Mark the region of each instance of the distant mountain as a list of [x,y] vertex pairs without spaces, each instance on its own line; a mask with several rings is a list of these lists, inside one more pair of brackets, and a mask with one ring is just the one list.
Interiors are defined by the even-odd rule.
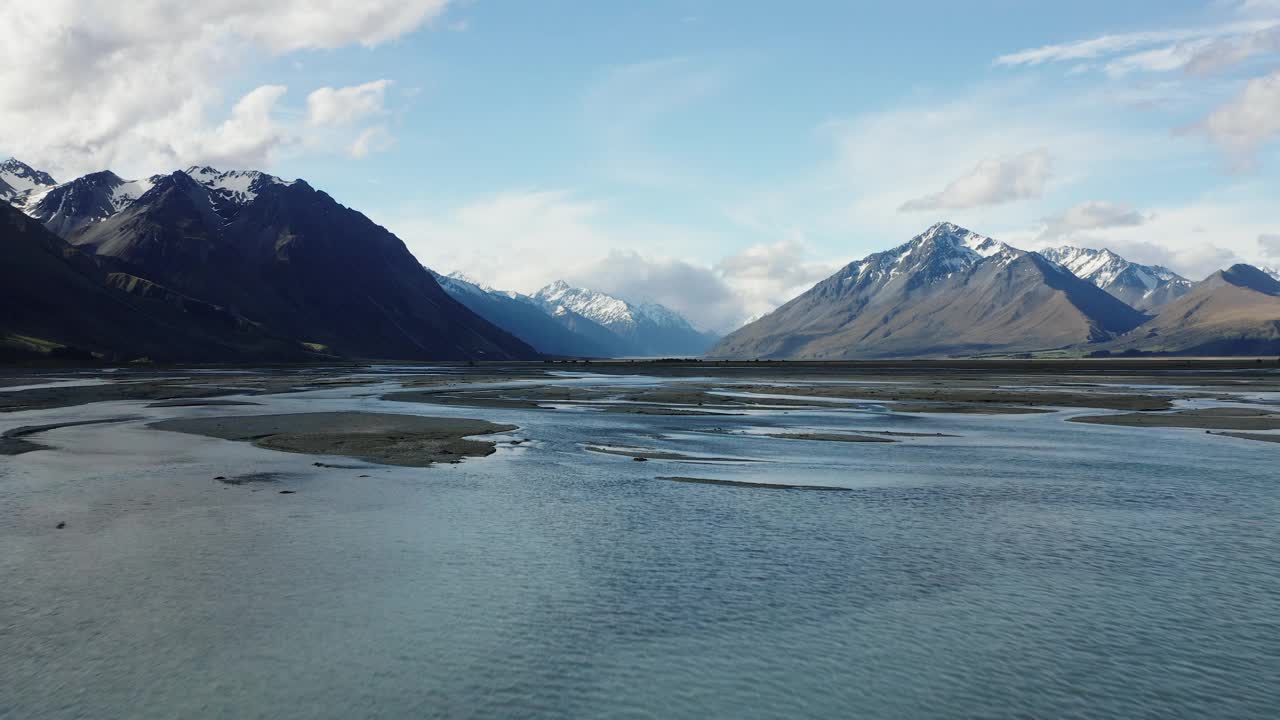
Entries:
[[1275,279],[1280,280],[1280,267],[1267,266],[1263,266],[1259,268],[1259,269],[1268,274]]
[[1195,286],[1188,294],[1164,306],[1156,317],[1130,333],[1102,347],[1113,352],[1134,351],[1191,355],[1231,355],[1280,354],[1280,281],[1251,265],[1237,264],[1226,270],[1217,272]]
[[55,185],[55,181],[47,173],[36,170],[16,159],[11,158],[0,164],[0,201],[12,201],[20,195]]
[[43,223],[46,227],[60,236],[67,237],[87,226],[105,219],[125,208],[152,187],[159,177],[127,182],[108,170],[83,176],[69,182],[35,190],[18,197],[15,201],[25,213]]
[[128,182],[109,172],[97,173],[19,197],[16,204],[109,270],[134,276],[178,294],[229,309],[282,335],[346,356],[404,359],[508,359],[536,357],[533,348],[489,323],[445,293],[396,236],[302,181],[287,181],[256,171],[221,172],[205,166]]
[[495,290],[459,273],[441,275],[432,271],[433,277],[449,295],[482,317],[527,343],[540,352],[548,355],[574,357],[613,357],[626,353],[620,340],[605,328],[583,317],[552,317],[538,302],[527,296],[516,292]]
[[622,354],[633,356],[681,356],[702,355],[719,337],[713,333],[698,330],[679,313],[656,303],[635,304],[594,290],[574,287],[563,281],[558,281],[539,290],[532,298],[549,313],[571,327],[578,323],[576,317],[584,318],[605,328],[623,342]]
[[83,254],[16,209],[0,203],[0,359],[59,354],[69,358],[82,358],[91,353],[107,360],[122,361],[144,358],[160,361],[306,360],[320,358],[298,342],[277,336],[230,310],[193,299],[132,275],[104,270],[92,257]]
[[856,261],[768,315],[728,335],[707,354],[716,358],[828,359],[965,355],[1054,349],[1105,340],[1138,326],[1145,318],[1141,313],[1040,255],[1023,251],[949,223],[939,223],[901,246]]
[[1131,262],[1107,249],[1092,249],[1063,246],[1039,251],[1046,258],[1065,267],[1078,277],[1092,283],[1133,307],[1142,310],[1157,308],[1184,295],[1191,290],[1193,282],[1164,267],[1156,265],[1148,266]]

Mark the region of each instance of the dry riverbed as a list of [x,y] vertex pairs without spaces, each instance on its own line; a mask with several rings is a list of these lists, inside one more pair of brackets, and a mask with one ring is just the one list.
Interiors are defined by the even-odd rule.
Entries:
[[332,412],[274,415],[176,419],[151,423],[152,428],[250,442],[264,448],[304,454],[340,455],[382,464],[421,467],[437,463],[456,463],[467,457],[483,457],[495,452],[495,441],[472,439],[472,437],[516,430],[516,426],[495,424],[480,420],[355,412]]

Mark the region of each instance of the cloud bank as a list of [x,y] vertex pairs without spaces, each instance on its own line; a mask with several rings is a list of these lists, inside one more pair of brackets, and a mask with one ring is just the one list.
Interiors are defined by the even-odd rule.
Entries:
[[981,207],[1040,197],[1052,173],[1052,161],[1046,149],[1037,149],[1020,155],[983,160],[967,174],[952,180],[942,191],[907,201],[898,209],[904,212]]
[[[296,131],[281,119],[280,104],[286,92],[282,85],[260,85],[237,99],[226,94],[242,58],[357,45],[372,47],[407,34],[444,13],[448,0],[349,0],[345,2],[210,0],[194,4],[175,0],[151,0],[123,3],[106,0],[46,0],[38,3],[0,3],[0,26],[5,28],[5,42],[0,44],[0,73],[0,135],[7,151],[63,177],[108,167],[139,173],[204,162],[256,166],[269,164],[273,153],[293,139]],[[353,120],[381,103],[382,81],[343,90],[324,87],[311,108],[323,122]],[[38,72],[16,72],[20,68],[39,68]]]

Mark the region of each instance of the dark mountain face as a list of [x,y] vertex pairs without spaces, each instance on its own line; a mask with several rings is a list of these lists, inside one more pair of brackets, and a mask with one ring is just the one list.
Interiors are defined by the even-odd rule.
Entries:
[[224,308],[200,301],[134,276],[103,270],[95,259],[76,250],[35,221],[11,207],[0,206],[0,344],[9,353],[42,354],[66,347],[94,353],[114,362],[146,357],[158,361],[302,360],[316,357],[296,342],[282,338]]
[[114,214],[119,208],[116,193],[126,182],[108,170],[91,174],[57,186],[40,195],[33,197],[24,204],[24,211],[44,224],[46,228],[63,237],[67,237],[89,225],[100,221]]
[[1252,290],[1268,295],[1276,296],[1280,295],[1280,281],[1268,273],[1256,267],[1245,264],[1237,264],[1208,278],[1216,282],[1220,281],[1238,287]]
[[1037,254],[1024,252],[945,222],[935,226],[903,245],[851,264],[772,313],[727,336],[708,354],[714,357],[820,359],[964,355],[1051,349],[1104,340],[1139,325],[1144,315]]
[[300,181],[289,183],[258,173],[220,173],[203,167],[149,179],[150,187],[140,197],[106,219],[82,226],[67,237],[75,245],[97,255],[112,269],[141,277],[187,295],[229,308],[284,335],[346,355],[397,359],[507,359],[536,357],[534,350],[449,297],[393,234]]

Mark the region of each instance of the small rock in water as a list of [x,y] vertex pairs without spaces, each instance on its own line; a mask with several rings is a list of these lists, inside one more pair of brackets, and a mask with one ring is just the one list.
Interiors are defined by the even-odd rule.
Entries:
[[633,460],[637,462],[647,462],[648,460],[647,458],[643,457],[634,457]]
[[61,521],[56,525],[56,529],[63,529],[66,527],[67,523],[65,521]]
[[295,494],[296,491],[288,490],[283,490],[279,491],[279,494]]
[[212,479],[220,481],[223,481],[227,479],[225,476],[216,476]]

